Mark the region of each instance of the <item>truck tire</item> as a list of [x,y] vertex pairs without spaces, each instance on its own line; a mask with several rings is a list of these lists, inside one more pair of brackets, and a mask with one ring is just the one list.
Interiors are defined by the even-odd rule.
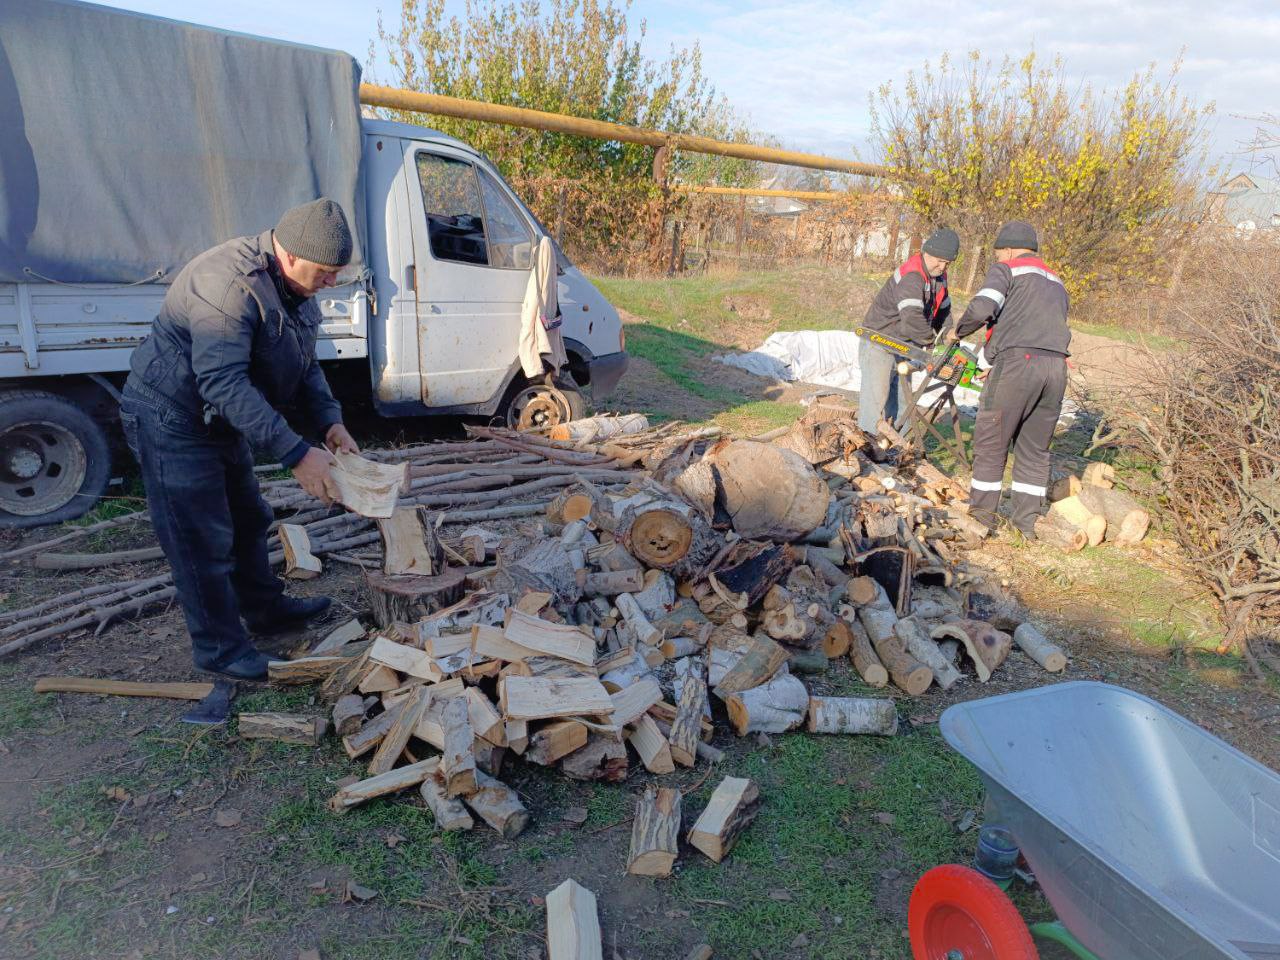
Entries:
[[586,401],[573,380],[556,381],[553,389],[542,383],[519,381],[513,385],[503,403],[502,414],[508,427],[512,429],[525,429],[550,426],[582,418],[586,412]]
[[105,490],[111,473],[110,443],[102,426],[70,399],[45,391],[11,391],[0,393],[0,526],[33,527],[74,519],[91,510]]

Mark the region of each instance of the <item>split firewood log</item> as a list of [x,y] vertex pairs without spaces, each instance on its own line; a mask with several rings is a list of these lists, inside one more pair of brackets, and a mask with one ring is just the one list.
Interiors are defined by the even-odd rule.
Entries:
[[625,746],[622,742],[590,732],[587,744],[571,753],[560,761],[560,771],[572,779],[585,780],[604,780],[608,782],[621,782],[627,778],[628,762]]
[[677,854],[681,815],[681,792],[677,789],[649,785],[637,803],[633,823],[633,828],[626,872],[631,875],[661,877],[670,876]]
[[286,578],[303,580],[314,578],[322,572],[321,560],[312,555],[309,537],[304,527],[294,524],[280,524],[277,530],[284,553]]
[[336,463],[330,472],[338,491],[337,500],[362,517],[390,518],[402,491],[409,488],[408,462],[393,464],[378,463],[355,454],[341,453],[335,455]]
[[1079,496],[1062,499],[1052,504],[1048,513],[1060,517],[1073,526],[1085,531],[1090,546],[1095,546],[1103,541],[1108,523],[1104,515],[1096,514],[1087,507]]
[[1099,486],[1084,486],[1077,497],[1085,507],[1106,519],[1106,539],[1124,545],[1138,542],[1144,538],[1150,525],[1150,514],[1131,497],[1120,491]]
[[716,788],[702,813],[695,822],[688,835],[688,842],[718,864],[722,862],[736,843],[742,833],[755,818],[760,804],[758,788],[754,782],[746,778],[726,777]]
[[935,640],[950,638],[958,641],[971,659],[980,682],[988,682],[993,671],[1006,659],[1014,641],[1010,635],[981,620],[961,620],[940,625],[932,630],[931,637]]
[[383,573],[390,575],[411,574],[429,576],[442,573],[445,566],[444,551],[433,529],[424,528],[418,509],[413,507],[396,507],[390,518],[376,520],[384,544],[384,556]]
[[571,879],[567,879],[546,896],[547,952],[549,960],[599,960],[603,955],[603,943],[598,917],[595,895]]

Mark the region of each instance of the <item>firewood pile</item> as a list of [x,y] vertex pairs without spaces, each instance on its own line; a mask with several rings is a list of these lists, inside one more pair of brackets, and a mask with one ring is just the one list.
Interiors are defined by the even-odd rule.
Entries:
[[[509,838],[521,832],[531,815],[502,777],[516,763],[554,766],[568,778],[621,782],[638,766],[659,776],[723,757],[712,744],[718,718],[738,736],[804,729],[817,734],[895,734],[899,719],[890,691],[917,697],[936,684],[946,689],[968,675],[985,682],[1016,644],[1047,670],[1062,670],[1066,658],[1031,624],[1015,622],[1008,606],[982,606],[963,552],[979,543],[983,530],[965,515],[965,490],[924,460],[889,463],[842,405],[818,402],[790,429],[747,441],[672,425],[650,430],[642,418],[595,418],[561,432],[565,439],[478,428],[470,445],[450,445],[443,458],[351,466],[346,506],[375,517],[376,532],[355,534],[349,526],[311,543],[302,524],[280,526],[287,576],[313,576],[321,554],[363,566],[370,604],[369,624],[350,621],[298,659],[273,661],[269,679],[277,684],[320,683],[317,696],[350,758],[368,758],[368,778],[342,786],[329,802],[334,812],[414,788],[445,830],[470,829],[480,820]],[[572,465],[550,499],[537,501],[537,516],[505,536],[474,522],[452,536],[443,531],[458,515],[415,484],[428,477],[454,477],[461,464],[511,472],[534,464],[480,466],[512,455],[540,456],[544,470]],[[638,801],[628,868],[634,873],[665,876],[672,870],[681,813],[679,791],[654,785]],[[758,794],[751,782],[727,778],[695,828],[703,851],[718,861],[754,815]],[[830,697],[812,694],[804,679],[843,657],[880,697]],[[310,717],[240,715],[241,730],[296,742],[316,742],[326,731]]]

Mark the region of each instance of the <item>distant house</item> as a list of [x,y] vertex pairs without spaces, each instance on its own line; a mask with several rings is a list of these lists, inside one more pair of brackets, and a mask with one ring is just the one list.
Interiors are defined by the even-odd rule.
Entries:
[[1280,229],[1280,180],[1265,178],[1252,173],[1241,173],[1233,176],[1208,195],[1208,220],[1223,223],[1241,231],[1268,230]]

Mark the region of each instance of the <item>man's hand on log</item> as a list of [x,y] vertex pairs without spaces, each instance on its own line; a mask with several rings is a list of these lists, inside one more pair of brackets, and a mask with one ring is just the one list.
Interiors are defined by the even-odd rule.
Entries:
[[305,492],[319,500],[326,506],[331,505],[338,497],[339,491],[331,473],[331,467],[337,463],[332,454],[325,450],[313,447],[307,453],[293,468],[292,472]]
[[331,425],[326,433],[324,442],[326,447],[333,453],[343,453],[358,454],[360,448],[342,423],[336,423]]

